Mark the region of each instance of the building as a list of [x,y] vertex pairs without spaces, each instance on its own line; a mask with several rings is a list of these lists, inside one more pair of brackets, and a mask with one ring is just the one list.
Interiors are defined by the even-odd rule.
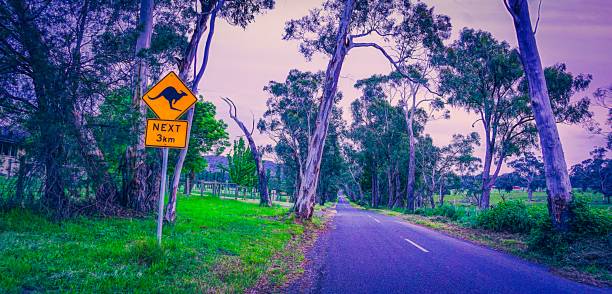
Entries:
[[25,137],[25,132],[21,131],[16,128],[6,127],[0,127],[0,175],[10,177],[16,175],[19,167],[19,160],[18,156],[24,152],[21,146]]

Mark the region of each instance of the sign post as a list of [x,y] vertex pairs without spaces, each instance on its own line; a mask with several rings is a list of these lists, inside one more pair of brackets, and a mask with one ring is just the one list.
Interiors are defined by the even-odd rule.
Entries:
[[188,121],[177,120],[197,101],[196,97],[174,72],[170,72],[147,92],[141,97],[144,101],[158,117],[160,119],[147,119],[147,123],[145,133],[145,147],[158,147],[162,148],[162,162],[161,179],[159,195],[157,227],[157,236],[158,244],[161,245],[164,211],[168,157],[168,148],[182,149],[187,147]]
[[163,154],[161,179],[159,195],[158,211],[157,228],[157,236],[158,244],[161,245],[162,232],[163,222],[164,208],[165,194],[167,171],[168,152],[168,148],[163,148],[162,151]]

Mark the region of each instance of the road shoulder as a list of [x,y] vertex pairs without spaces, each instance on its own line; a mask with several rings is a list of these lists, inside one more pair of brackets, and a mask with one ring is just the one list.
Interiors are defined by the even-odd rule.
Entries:
[[335,206],[331,207],[322,207],[315,212],[317,220],[304,225],[304,232],[299,235],[295,235],[283,250],[279,252],[273,257],[270,265],[255,286],[245,292],[247,293],[313,293],[315,289],[324,258],[323,254],[328,251],[323,247],[328,243],[323,239],[328,238],[328,232],[332,225],[333,219],[336,213]]
[[399,212],[382,209],[367,209],[352,203],[354,207],[384,215],[394,217],[400,221],[408,223],[438,232],[450,237],[455,238],[485,248],[505,253],[510,255],[546,268],[550,272],[561,277],[585,284],[603,288],[607,288],[612,287],[612,282],[611,277],[599,274],[594,274],[578,270],[574,267],[560,265],[551,259],[533,252],[528,249],[526,236],[518,234],[492,232],[481,229],[471,228],[458,225],[451,222],[446,218],[438,216],[430,217],[411,214],[403,214]]

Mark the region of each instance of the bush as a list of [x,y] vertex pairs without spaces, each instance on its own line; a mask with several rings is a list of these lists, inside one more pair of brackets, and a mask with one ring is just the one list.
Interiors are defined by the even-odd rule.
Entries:
[[574,198],[570,206],[572,211],[573,217],[572,221],[570,224],[571,229],[570,233],[572,238],[580,238],[586,236],[603,236],[612,233],[612,215],[601,209],[589,208],[588,201],[583,198]]
[[414,214],[422,215],[427,216],[442,216],[446,217],[451,220],[463,223],[470,223],[474,215],[476,215],[476,210],[467,208],[462,206],[455,206],[448,204],[444,204],[433,209],[431,208],[419,208],[414,211]]
[[522,201],[509,201],[500,203],[496,206],[479,214],[476,219],[476,226],[498,232],[525,233],[530,231],[534,225],[534,219],[530,217],[530,215],[526,206]]
[[554,230],[549,217],[547,213],[538,219],[536,225],[530,234],[528,244],[530,249],[544,253],[548,255],[557,255],[565,253],[572,243],[583,240],[609,237],[612,232],[612,216],[601,209],[591,208],[588,205],[588,201],[582,198],[575,198],[570,205],[573,214],[573,218],[570,224],[570,232],[558,232]]

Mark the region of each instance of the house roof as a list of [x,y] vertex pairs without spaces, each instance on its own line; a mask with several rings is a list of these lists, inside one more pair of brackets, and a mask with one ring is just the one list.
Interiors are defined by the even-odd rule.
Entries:
[[0,142],[17,143],[21,143],[27,137],[28,133],[19,127],[13,126],[0,126]]

